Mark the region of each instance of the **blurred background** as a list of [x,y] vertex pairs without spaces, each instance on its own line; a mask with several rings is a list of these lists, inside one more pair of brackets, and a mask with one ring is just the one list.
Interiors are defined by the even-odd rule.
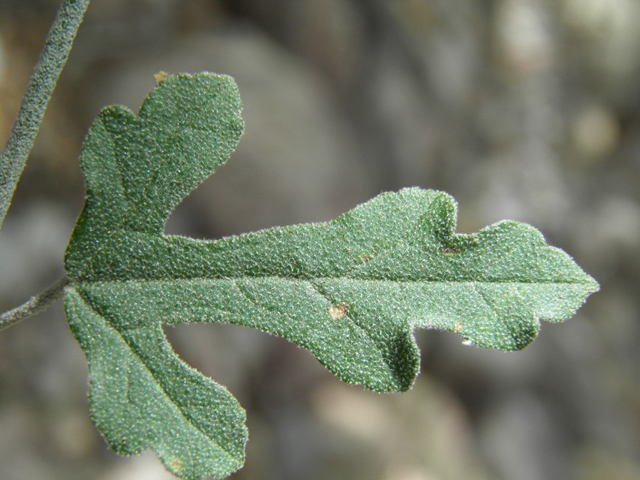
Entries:
[[[456,335],[429,331],[416,332],[422,352],[422,372],[411,392],[381,396],[338,381],[304,350],[260,332],[226,325],[191,325],[166,330],[183,359],[229,388],[248,411],[249,440],[246,467],[231,478],[239,480],[579,480],[640,479],[640,61],[640,2],[629,0],[93,0],[0,235],[0,310],[18,305],[62,275],[62,254],[83,202],[84,186],[77,159],[86,129],[103,105],[120,103],[136,111],[155,83],[155,73],[212,71],[234,75],[243,98],[246,132],[231,160],[173,213],[166,231],[201,238],[215,238],[283,224],[329,220],[381,192],[411,186],[446,190],[459,201],[459,232],[472,232],[503,218],[529,222],[541,230],[552,245],[563,248],[602,285],[573,319],[558,325],[544,324],[538,340],[521,353],[503,353],[463,346]],[[0,334],[0,480],[170,480],[152,453],[132,458],[119,457],[108,449],[87,416],[87,366],[58,306]],[[1,0],[0,5],[0,137],[4,146],[29,76],[59,2],[52,0]]]

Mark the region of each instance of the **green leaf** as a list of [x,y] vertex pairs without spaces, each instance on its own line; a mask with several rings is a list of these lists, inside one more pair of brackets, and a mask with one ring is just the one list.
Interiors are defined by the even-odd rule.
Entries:
[[539,320],[560,321],[569,318],[598,286],[565,252],[547,245],[539,231],[527,225],[505,220],[472,235],[455,234],[456,204],[446,193],[413,188],[381,195],[330,222],[277,228],[209,242],[162,234],[163,225],[175,205],[229,156],[241,134],[240,103],[231,78],[208,74],[172,76],[153,91],[137,116],[119,106],[104,110],[91,128],[81,158],[87,182],[87,202],[66,253],[66,269],[74,284],[68,290],[66,306],[71,328],[88,356],[91,373],[91,408],[95,423],[116,452],[130,454],[151,447],[171,471],[186,479],[228,475],[242,465],[246,435],[244,412],[227,390],[187,366],[172,352],[160,325],[212,321],[250,326],[283,337],[309,350],[319,361],[343,380],[381,392],[408,390],[419,370],[419,352],[412,333],[417,328],[435,328],[458,333],[467,343],[504,350],[520,350],[533,341],[540,328]]
[[[90,291],[98,278],[113,286],[118,295],[126,294],[117,287],[126,283],[125,278],[103,277],[97,272],[109,265],[138,258],[152,262],[173,261],[150,254],[145,238],[162,238],[164,222],[177,203],[228,158],[242,133],[241,105],[236,86],[230,77],[207,74],[193,76],[181,75],[167,79],[150,94],[137,116],[121,106],[103,109],[91,128],[83,148],[81,162],[87,183],[87,199],[66,253],[65,265],[74,286],[67,290],[66,309],[72,331],[87,355],[90,369],[90,406],[94,422],[112,448],[120,454],[134,454],[151,447],[169,470],[186,479],[198,479],[206,476],[225,477],[242,466],[247,435],[244,410],[227,390],[188,366],[177,357],[166,340],[161,327],[169,319],[135,305],[134,311],[122,317],[113,307],[114,296],[103,305]],[[142,267],[132,279],[152,280]],[[143,242],[136,247],[137,237]]]

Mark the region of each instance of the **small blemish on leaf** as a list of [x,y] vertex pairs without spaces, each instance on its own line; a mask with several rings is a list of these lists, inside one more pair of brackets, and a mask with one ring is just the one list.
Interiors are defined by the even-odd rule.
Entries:
[[169,466],[171,471],[177,474],[180,470],[182,468],[183,462],[178,458],[174,458],[169,461]]
[[461,332],[463,327],[462,323],[458,322],[454,323],[453,332],[458,334]]
[[359,257],[360,261],[364,264],[366,264],[372,258],[370,255],[366,254],[361,254]]
[[455,246],[448,246],[450,247],[445,247],[442,249],[442,253],[447,254],[460,254],[461,252],[460,248],[459,248]]
[[329,313],[330,317],[334,320],[338,320],[344,318],[347,314],[349,306],[347,303],[343,302],[338,304],[332,304],[329,308]]
[[161,71],[154,75],[157,85],[159,85],[167,79],[170,75],[169,73],[162,71]]

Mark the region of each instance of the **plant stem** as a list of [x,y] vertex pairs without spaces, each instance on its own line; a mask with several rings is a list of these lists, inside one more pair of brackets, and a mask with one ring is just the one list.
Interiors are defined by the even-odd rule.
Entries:
[[34,296],[28,301],[21,305],[0,315],[0,331],[18,323],[25,319],[35,315],[44,311],[52,304],[56,302],[64,293],[64,289],[70,282],[69,278],[65,276],[57,281],[45,290]]
[[32,148],[47,106],[57,82],[59,76],[67,60],[77,32],[89,4],[90,0],[64,0],[45,41],[42,52],[24,96],[20,110],[6,146],[0,157],[0,227],[1,227],[12,199],[17,184]]

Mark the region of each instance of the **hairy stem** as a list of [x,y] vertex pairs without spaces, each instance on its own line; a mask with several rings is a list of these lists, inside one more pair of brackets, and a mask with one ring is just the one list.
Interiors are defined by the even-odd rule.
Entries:
[[56,302],[64,293],[64,289],[70,282],[69,278],[65,276],[57,281],[41,293],[34,296],[28,301],[21,305],[0,315],[0,331],[18,323],[25,319],[35,315],[44,311],[52,304]]
[[24,96],[20,110],[6,146],[0,157],[0,227],[1,227],[12,199],[17,184],[32,148],[47,106],[57,82],[59,76],[67,60],[77,32],[89,4],[90,0],[64,0],[45,41],[44,47]]

